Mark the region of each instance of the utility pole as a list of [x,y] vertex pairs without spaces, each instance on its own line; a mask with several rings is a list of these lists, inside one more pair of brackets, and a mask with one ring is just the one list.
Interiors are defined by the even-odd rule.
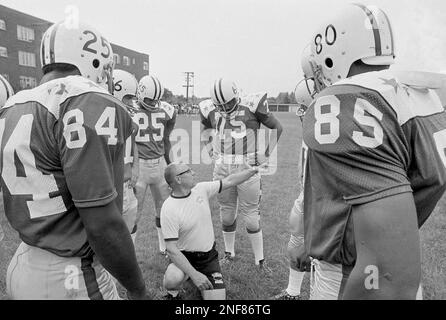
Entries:
[[188,105],[189,103],[189,88],[194,88],[194,83],[193,85],[194,79],[194,72],[184,72],[185,76],[185,79],[186,85],[183,85],[183,87],[186,87],[186,99]]

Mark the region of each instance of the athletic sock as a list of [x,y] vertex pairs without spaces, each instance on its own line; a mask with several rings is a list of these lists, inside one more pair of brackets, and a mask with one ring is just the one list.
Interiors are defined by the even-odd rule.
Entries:
[[291,268],[290,267],[289,276],[289,281],[288,286],[286,290],[286,292],[292,296],[295,296],[300,295],[301,291],[301,287],[305,273],[306,272],[303,272],[297,271]]
[[234,257],[235,255],[235,236],[236,232],[235,231],[231,232],[227,232],[223,231],[223,236],[225,247],[225,252],[227,252],[231,253],[231,256]]
[[248,233],[249,238],[250,240],[254,255],[255,260],[255,264],[258,265],[261,260],[264,260],[263,245],[263,235],[262,230],[257,231],[259,232],[253,233]]
[[165,252],[166,250],[165,240],[164,239],[161,228],[157,227],[158,240],[159,244],[159,248],[160,252]]

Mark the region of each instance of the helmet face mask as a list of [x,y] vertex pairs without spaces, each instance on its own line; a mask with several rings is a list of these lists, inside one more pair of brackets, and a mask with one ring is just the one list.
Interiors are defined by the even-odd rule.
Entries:
[[240,98],[235,98],[230,101],[224,104],[219,105],[215,105],[217,109],[218,112],[225,116],[228,116],[238,109],[240,102]]

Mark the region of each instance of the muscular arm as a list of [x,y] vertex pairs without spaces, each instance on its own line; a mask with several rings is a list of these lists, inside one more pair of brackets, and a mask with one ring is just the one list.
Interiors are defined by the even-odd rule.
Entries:
[[250,178],[257,173],[258,173],[258,168],[248,168],[238,173],[232,174],[228,176],[222,180],[222,190],[224,190],[231,187],[236,186],[244,182]]
[[89,243],[105,269],[109,271],[128,291],[131,298],[144,298],[146,290],[144,280],[136,259],[135,250],[128,230],[115,201],[113,201],[103,207],[85,208],[79,208],[79,213],[86,230]]
[[283,130],[283,128],[281,124],[273,114],[269,114],[268,116],[261,116],[260,118],[260,122],[268,128],[272,130],[270,135],[269,138],[268,144],[266,147],[265,152],[265,156],[268,158],[276,146],[282,134]]
[[190,263],[181,251],[177,248],[177,241],[173,240],[166,240],[166,249],[172,262],[179,268],[187,275],[191,278],[195,285],[201,290],[209,290],[213,289],[212,283],[209,281],[205,275],[197,271]]
[[134,142],[133,149],[133,154],[132,173],[132,177],[131,181],[132,183],[132,187],[136,187],[136,184],[138,180],[139,176],[139,153],[138,148],[136,142]]
[[[365,204],[354,206],[352,211],[355,235],[355,239],[357,254],[357,260],[354,268],[349,278],[342,299],[415,299],[420,280],[421,269],[420,256],[420,245],[416,211],[412,193],[403,193]],[[378,272],[378,289],[374,289],[367,285],[373,275],[371,270],[376,267]]]
[[170,157],[171,145],[170,139],[170,135],[174,128],[176,121],[176,113],[173,118],[167,122],[164,133],[164,135],[163,139],[165,152],[164,157],[167,164],[171,163]]

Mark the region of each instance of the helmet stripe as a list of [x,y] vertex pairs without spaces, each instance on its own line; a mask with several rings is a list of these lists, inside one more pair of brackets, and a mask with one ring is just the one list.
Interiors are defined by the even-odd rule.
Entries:
[[219,83],[219,90],[221,98],[222,103],[226,103],[228,101],[225,101],[225,98],[223,94],[222,85],[222,80],[224,79],[220,78]]
[[158,91],[157,83],[154,77],[152,75],[151,78],[154,84],[155,90],[154,95],[153,93],[153,97],[151,97],[152,100],[156,100],[157,95]]
[[61,22],[59,22],[55,24],[53,29],[51,33],[50,40],[50,64],[56,63],[55,62],[55,39],[57,31]]
[[157,84],[158,82],[159,91],[158,95],[157,100],[160,100],[161,99],[162,91],[162,86],[158,78],[156,78]]
[[385,12],[381,10],[381,11],[385,18],[387,22],[387,24],[389,28],[390,35],[391,41],[391,53],[394,57],[395,56],[395,52],[394,37],[392,27],[389,19]]
[[41,56],[42,68],[45,64],[46,66],[45,55],[45,39],[46,34],[44,34],[41,45]]
[[217,100],[218,104],[221,104],[220,98],[218,97],[217,90],[217,81],[218,81],[220,80],[215,80],[214,85],[214,93],[215,97]]
[[0,80],[5,88],[6,90],[6,100],[8,100],[11,95],[12,95],[9,90],[9,87],[5,81],[7,81],[2,77],[4,76],[0,76]]
[[379,26],[372,12],[364,5],[357,3],[354,4],[356,5],[362,9],[366,14],[369,19],[371,24],[372,24],[373,31],[375,43],[375,55],[377,56],[381,56],[382,54],[381,39],[379,31]]

